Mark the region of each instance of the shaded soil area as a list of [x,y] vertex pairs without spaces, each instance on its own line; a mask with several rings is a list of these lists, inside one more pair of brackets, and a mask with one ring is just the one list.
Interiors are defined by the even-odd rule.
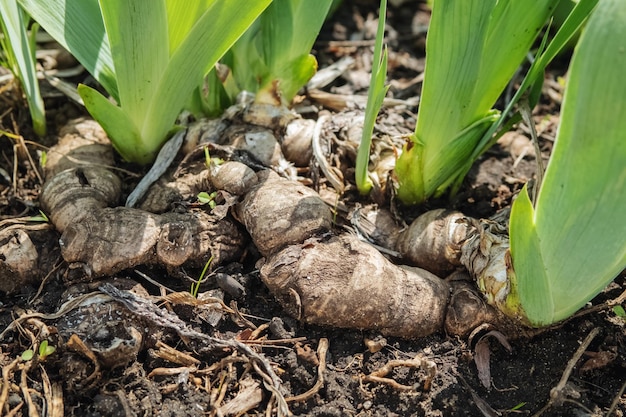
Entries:
[[[626,274],[622,274],[576,316],[552,328],[539,330],[523,329],[503,337],[486,326],[463,338],[442,332],[413,341],[368,332],[307,325],[292,318],[261,281],[258,268],[259,250],[250,243],[234,262],[219,266],[195,290],[194,283],[202,274],[203,264],[184,269],[142,265],[88,282],[60,257],[59,236],[50,225],[32,218],[39,215],[41,151],[56,143],[58,132],[68,121],[87,113],[44,81],[50,136],[37,140],[30,129],[27,109],[16,100],[9,83],[0,96],[1,130],[17,135],[0,137],[0,229],[20,223],[41,231],[39,267],[46,273],[15,289],[5,282],[0,297],[0,415],[95,416],[165,416],[278,415],[287,408],[296,416],[489,416],[512,415],[575,416],[626,416],[626,319],[615,313],[613,306],[624,302]],[[329,160],[348,186],[340,201],[317,164],[298,169],[302,182],[316,189],[338,213],[336,223],[345,222],[349,208],[370,203],[356,194],[352,181],[355,150],[341,140],[346,121],[362,113],[362,97],[366,96],[376,23],[377,1],[346,0],[325,25],[314,48],[322,70],[349,57],[352,62],[328,84],[311,87],[299,100],[295,108],[304,118],[316,119],[327,112],[335,122]],[[450,207],[480,219],[507,212],[516,193],[535,175],[535,152],[524,126],[518,126],[475,164],[458,195],[451,200],[432,201],[422,209],[394,207],[407,223],[429,208]],[[426,5],[409,0],[390,6],[388,21],[390,99],[397,100],[383,109],[375,130],[378,135],[400,136],[410,133],[414,125],[424,66],[424,44],[429,15]],[[557,63],[548,73],[541,103],[535,113],[543,159],[547,160],[554,140],[562,91],[558,79],[566,70]],[[145,172],[118,160],[125,198]],[[179,214],[199,208],[198,201],[178,201],[174,205]],[[48,353],[37,346],[31,359],[23,354],[44,340],[57,350]],[[388,193],[372,197],[381,205],[391,207]],[[67,79],[71,82],[90,82],[84,73]],[[577,350],[589,335],[593,336],[577,356]],[[129,290],[124,299],[114,288]],[[5,235],[3,245],[18,237]],[[280,378],[278,393],[272,376]]]

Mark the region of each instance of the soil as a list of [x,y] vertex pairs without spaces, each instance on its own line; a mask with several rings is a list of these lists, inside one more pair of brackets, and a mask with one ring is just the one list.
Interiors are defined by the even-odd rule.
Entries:
[[[289,317],[263,284],[254,265],[260,254],[251,245],[238,261],[225,265],[202,284],[199,292],[223,297],[223,304],[200,304],[165,296],[168,287],[181,297],[189,291],[190,277],[200,277],[201,267],[178,273],[155,266],[144,265],[78,286],[83,295],[109,284],[128,289],[141,283],[140,295],[157,297],[171,315],[121,302],[95,303],[54,315],[77,288],[72,281],[73,272],[60,256],[57,236],[37,243],[46,249],[39,266],[48,274],[0,298],[0,357],[0,415],[134,416],[277,415],[277,396],[272,390],[268,367],[281,379],[280,388],[294,416],[474,416],[525,415],[564,416],[626,416],[626,321],[607,304],[626,290],[624,272],[575,317],[545,330],[522,329],[503,341],[485,329],[463,339],[440,332],[417,340],[404,340],[368,332],[305,325]],[[0,96],[2,130],[14,133],[24,139],[0,138],[0,220],[4,221],[38,215],[41,183],[27,153],[36,161],[42,149],[55,143],[58,131],[67,121],[87,113],[43,81],[49,124],[49,136],[36,140],[29,125],[27,109],[15,99],[15,91],[7,86]],[[523,184],[534,176],[536,162],[523,125],[508,137],[517,142],[501,142],[477,161],[454,200],[430,201],[427,208],[451,206],[477,218],[486,218],[507,209]],[[379,119],[378,132],[410,133],[417,109],[412,99],[419,95],[424,61],[425,30],[430,16],[425,4],[409,0],[389,8],[388,25],[390,97],[405,101],[405,105],[386,107]],[[314,48],[322,69],[348,55],[355,63],[322,91],[349,96],[366,95],[376,19],[377,1],[345,0],[325,25]],[[558,62],[549,70],[542,100],[535,114],[540,130],[541,158],[548,159],[558,120],[560,86],[555,80],[566,71]],[[117,339],[125,347],[113,356],[87,349],[70,336],[84,328],[98,328],[110,344]],[[306,118],[316,118],[319,110],[330,111],[305,93],[296,107]],[[23,353],[45,338],[57,351],[28,360],[20,359]],[[319,189],[330,188],[320,172],[310,168],[302,173]],[[367,203],[349,189],[338,204]],[[354,161],[348,153],[339,158],[347,179]],[[580,358],[574,355],[585,338],[597,331]],[[126,174],[126,196],[137,182],[137,175]],[[422,210],[399,208],[407,222]],[[117,161],[126,172],[143,174],[140,168]],[[227,344],[235,340],[253,350],[249,351]],[[485,387],[478,372],[490,372]],[[85,73],[68,81],[86,82]],[[332,116],[340,120],[342,111],[332,110]]]

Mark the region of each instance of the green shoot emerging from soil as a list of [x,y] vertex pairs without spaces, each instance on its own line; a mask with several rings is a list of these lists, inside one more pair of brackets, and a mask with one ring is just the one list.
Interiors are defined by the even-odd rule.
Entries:
[[79,86],[79,92],[89,112],[104,128],[117,151],[127,160],[140,163],[151,162],[166,139],[180,112],[190,100],[193,92],[202,82],[204,76],[272,1],[260,0],[252,2],[237,0],[204,0],[191,6],[186,2],[170,0],[155,0],[151,1],[127,0],[52,2],[41,0],[24,0],[20,3],[52,36],[70,51],[101,84],[118,104],[114,104],[97,91],[84,85]]
[[358,151],[355,170],[355,177],[357,186],[361,194],[368,194],[373,187],[374,183],[368,175],[368,169],[370,152],[371,140],[376,119],[381,107],[389,86],[385,86],[385,82],[387,74],[387,66],[388,56],[387,49],[383,47],[387,1],[381,0],[379,16],[372,66],[371,82],[368,92],[368,99],[365,112],[365,116],[361,142]]
[[191,285],[190,294],[195,298],[197,298],[199,291],[200,285],[209,278],[206,274],[210,265],[211,264],[213,260],[213,256],[211,256],[207,262],[206,262],[204,267],[198,280]]
[[30,39],[26,30],[28,20],[27,16],[15,0],[0,0],[0,26],[1,30],[0,45],[3,53],[0,57],[0,64],[9,69],[17,80],[26,97],[28,104],[34,130],[37,135],[43,136],[46,132],[45,108],[40,92],[34,58],[35,44],[35,37],[38,27],[37,23],[32,26]]

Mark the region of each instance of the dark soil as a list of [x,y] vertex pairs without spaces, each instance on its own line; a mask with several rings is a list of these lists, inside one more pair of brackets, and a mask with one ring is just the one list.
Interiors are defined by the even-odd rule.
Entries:
[[[480,336],[462,339],[441,333],[417,340],[388,339],[374,333],[303,325],[288,316],[261,282],[254,265],[258,255],[253,247],[240,261],[221,269],[245,289],[244,296],[224,285],[224,303],[232,310],[202,310],[194,306],[160,301],[195,330],[221,340],[238,339],[265,357],[281,380],[286,398],[304,394],[316,384],[321,358],[315,351],[327,341],[323,382],[317,391],[288,402],[294,416],[463,416],[534,415],[550,403],[543,416],[609,416],[626,416],[626,397],[623,392],[626,379],[626,321],[605,304],[624,293],[626,274],[622,274],[581,312],[564,323],[541,331],[523,330],[509,338],[510,350],[493,337],[487,337],[491,378],[489,388],[481,383],[475,361]],[[142,416],[267,415],[275,400],[246,355],[226,348],[217,348],[199,339],[186,340],[177,329],[160,325],[147,315],[127,312],[120,304],[108,304],[109,311],[77,309],[61,318],[52,316],[68,298],[67,289],[73,273],[60,258],[57,241],[47,242],[47,277],[10,295],[0,294],[0,331],[29,312],[41,313],[2,335],[0,342],[0,415],[91,416]],[[0,137],[0,221],[39,215],[38,197],[41,185],[23,149],[38,161],[38,150],[55,142],[57,130],[69,120],[86,112],[44,83],[50,135],[36,140],[29,125],[27,108],[16,101],[10,88],[0,94],[1,129],[20,135],[27,142]],[[534,175],[535,161],[532,150],[525,156],[527,141],[519,145],[500,144],[485,154],[472,170],[459,194],[452,200],[431,201],[428,208],[450,205],[474,217],[488,217],[508,208],[516,192]],[[323,29],[315,48],[322,69],[346,55],[355,58],[355,64],[324,91],[349,95],[366,95],[377,1],[345,0]],[[419,95],[428,11],[424,4],[409,0],[399,7],[390,6],[388,24],[391,96],[403,100]],[[130,339],[132,326],[146,330],[152,346],[126,358],[111,358],[109,365],[99,367],[86,351],[69,343],[69,335],[60,330],[69,326],[106,326]],[[105,281],[127,288],[138,282],[153,296],[163,295],[163,286],[182,293],[189,291],[190,282],[157,268],[141,267],[89,284],[94,291]],[[560,105],[547,91],[554,86],[548,82],[535,119],[542,125],[540,140],[543,159],[549,157]],[[562,397],[551,399],[551,390],[556,387],[580,344],[594,328],[599,331],[567,378]],[[381,119],[399,117],[399,129],[408,132],[415,121],[415,105],[385,108]],[[47,339],[58,350],[45,358],[15,361],[37,340]],[[367,377],[392,361],[405,361],[376,383]],[[298,108],[315,109],[304,117],[313,117],[322,106],[305,95]],[[166,357],[157,340],[178,350],[178,358]],[[201,288],[202,293],[219,287],[214,275]],[[241,405],[250,396],[253,405],[229,412],[227,406]],[[565,72],[557,64],[548,75],[549,79]],[[351,205],[357,198],[348,191],[344,203]],[[408,221],[417,215],[415,211],[402,209]],[[186,276],[198,277],[201,270],[191,270]],[[86,75],[70,81],[85,82]],[[138,181],[129,175],[129,184]],[[209,316],[218,317],[217,325]]]

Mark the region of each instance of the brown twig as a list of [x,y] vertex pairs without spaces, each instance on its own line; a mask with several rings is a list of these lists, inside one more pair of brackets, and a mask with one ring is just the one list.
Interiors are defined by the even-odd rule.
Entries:
[[606,417],[611,417],[612,414],[615,410],[623,394],[626,389],[626,382],[624,382],[619,391],[612,402],[610,407],[606,414]]
[[540,417],[546,410],[555,405],[559,405],[567,400],[567,393],[566,386],[570,376],[576,364],[583,354],[587,349],[589,345],[599,332],[598,328],[591,329],[591,331],[583,341],[569,361],[558,384],[550,390],[550,399],[546,405],[532,417]]
[[246,340],[241,340],[242,343],[253,345],[273,345],[290,344],[294,344],[300,342],[306,341],[308,337],[295,337],[297,338],[281,339],[268,339]]

